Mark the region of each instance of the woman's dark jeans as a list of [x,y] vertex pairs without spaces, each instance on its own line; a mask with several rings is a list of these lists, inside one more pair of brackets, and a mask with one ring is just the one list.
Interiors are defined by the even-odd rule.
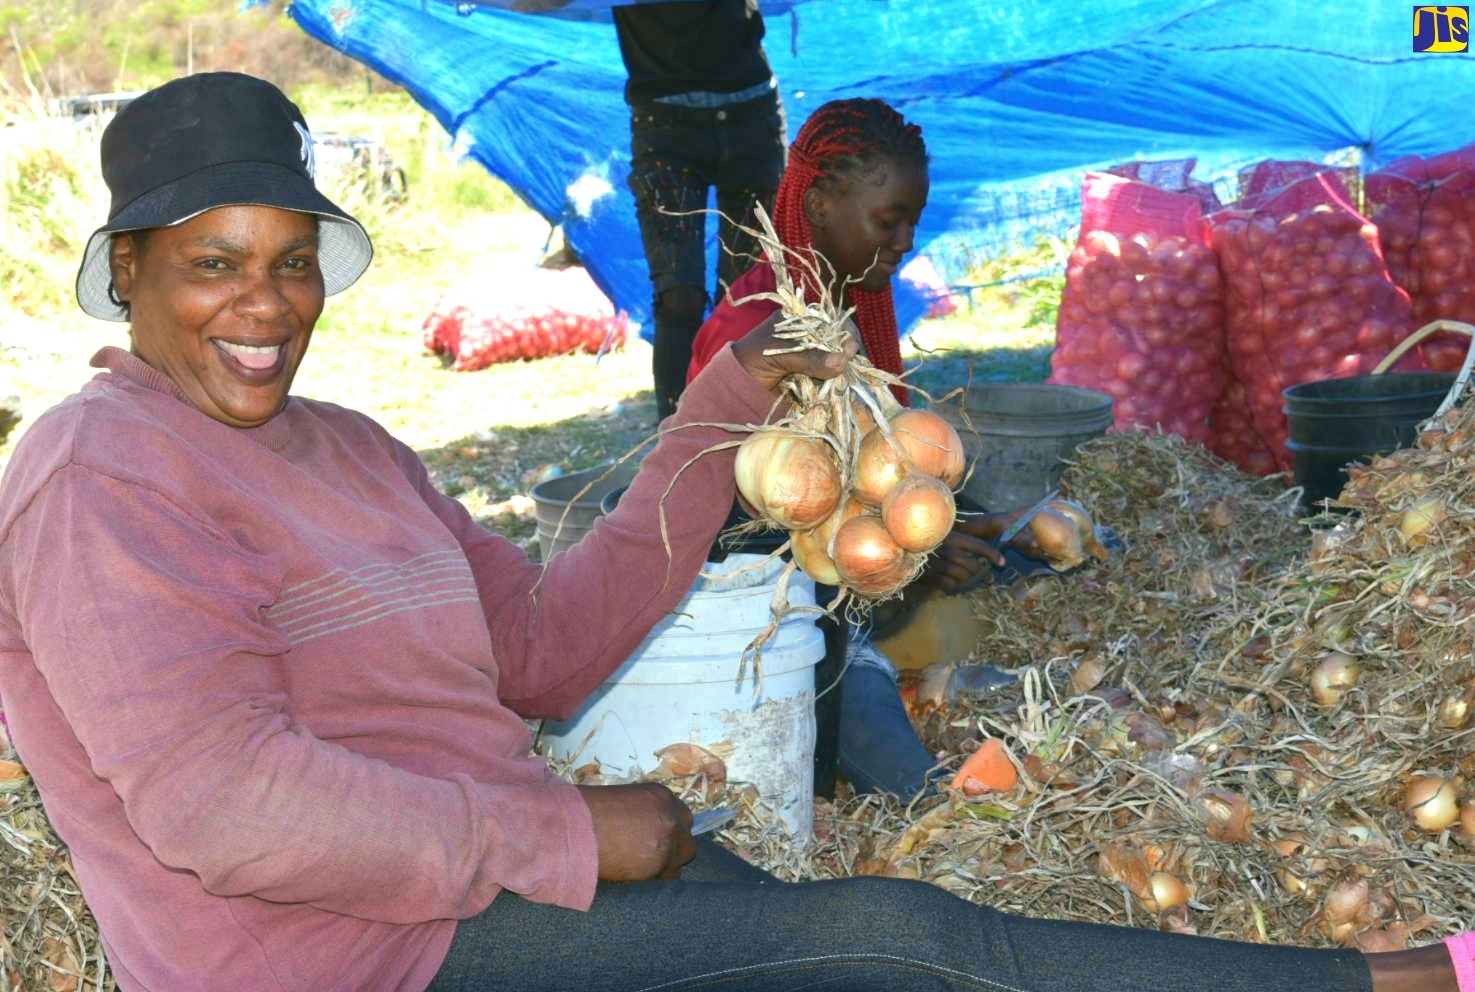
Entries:
[[536,904],[504,892],[483,914],[461,923],[449,955],[430,992],[646,992],[707,989],[729,992],[978,990],[1030,992],[1371,992],[1366,962],[1356,951],[1306,950],[1183,936],[1148,930],[1014,917],[960,899],[925,882],[872,877],[790,884],[772,879],[712,842],[700,841],[700,854],[677,881],[600,885],[591,911],[584,913]]

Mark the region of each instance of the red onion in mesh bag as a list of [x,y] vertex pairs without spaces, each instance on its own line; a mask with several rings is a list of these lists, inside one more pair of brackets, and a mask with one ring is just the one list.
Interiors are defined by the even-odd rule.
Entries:
[[[1050,382],[1098,389],[1113,396],[1115,427],[1151,427],[1203,442],[1208,440],[1207,415],[1224,387],[1223,324],[1218,268],[1204,238],[1201,191],[1186,193],[1163,189],[1127,176],[1092,171],[1084,180],[1081,234],[1069,260],[1059,313]],[[1186,168],[1175,180],[1186,179]]]
[[[1441,318],[1475,323],[1475,145],[1426,159],[1411,156],[1394,162],[1367,177],[1365,187],[1369,215],[1378,227],[1390,277],[1411,295],[1413,327],[1419,327]],[[1439,371],[1456,371],[1463,361],[1471,339],[1456,333],[1442,332],[1429,337],[1420,347],[1429,367]]]
[[[1282,394],[1286,387],[1306,382],[1367,373],[1412,330],[1409,295],[1394,284],[1384,266],[1377,229],[1349,204],[1344,183],[1330,172],[1303,177],[1282,189],[1248,198],[1208,218],[1224,284],[1228,362],[1233,377],[1243,383],[1254,428],[1270,448],[1281,471],[1291,469]],[[1414,350],[1398,363],[1400,369],[1426,368],[1422,354]]]
[[557,269],[534,268],[513,270],[504,279],[467,281],[446,290],[427,318],[421,332],[427,351],[450,357],[455,371],[472,371],[498,363],[582,352],[593,353],[624,348],[629,327],[627,314],[616,311],[582,268]]

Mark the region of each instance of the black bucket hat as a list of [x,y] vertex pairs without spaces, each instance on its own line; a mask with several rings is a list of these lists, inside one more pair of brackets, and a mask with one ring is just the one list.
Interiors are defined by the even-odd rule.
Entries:
[[328,296],[349,287],[365,270],[374,254],[369,237],[359,223],[316,190],[314,183],[314,145],[302,113],[277,87],[259,78],[223,72],[191,75],[150,90],[123,108],[106,128],[101,139],[102,174],[112,196],[108,222],[90,236],[77,277],[76,292],[82,310],[103,320],[126,321],[129,314],[112,298],[109,248],[112,233],[172,226],[219,206],[255,204],[315,214],[320,217],[319,262]]

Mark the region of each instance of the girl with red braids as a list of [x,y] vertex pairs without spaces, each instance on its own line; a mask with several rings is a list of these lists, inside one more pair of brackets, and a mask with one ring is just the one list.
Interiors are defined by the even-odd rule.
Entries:
[[[798,264],[791,271],[809,273],[816,255],[834,269],[829,289],[838,308],[853,308],[862,351],[876,367],[898,376],[903,372],[890,280],[910,251],[929,194],[928,154],[919,128],[881,100],[856,98],[827,102],[807,120],[790,149],[788,166],[778,188],[773,215],[775,231]],[[895,668],[872,646],[868,632],[852,628],[847,649],[847,666],[841,680],[838,753],[840,770],[859,792],[891,791],[908,797],[924,787],[935,770],[933,757],[917,737],[897,694]],[[730,342],[737,341],[779,307],[773,300],[748,298],[775,290],[775,274],[768,261],[760,261],[735,282],[699,332],[694,345],[689,381]],[[944,592],[954,591],[987,567],[1006,565],[1003,555],[985,539],[987,514],[964,514],[930,561],[921,581]],[[1046,568],[1021,558],[1006,563],[1016,571]],[[807,274],[804,289],[814,297],[824,290]],[[893,386],[898,402],[909,404],[907,389]]]
[[[785,247],[798,258],[822,257],[834,271],[831,290],[839,307],[853,307],[862,351],[875,367],[898,376],[903,372],[897,323],[892,298],[891,279],[914,246],[914,236],[929,195],[928,155],[920,128],[879,99],[856,98],[833,101],[818,108],[804,125],[790,148],[788,165],[779,185],[773,212],[774,227]],[[688,382],[731,342],[736,341],[778,308],[776,302],[746,298],[775,289],[774,273],[767,261],[760,261],[736,281],[702,327],[694,344]],[[1006,560],[993,545],[970,532],[987,532],[978,516],[964,518],[930,561],[924,581],[951,592],[975,577],[988,564],[1003,566]],[[899,403],[910,404],[906,388],[892,387]],[[822,290],[806,278],[806,291],[815,296]]]
[[[928,157],[919,126],[910,123],[882,100],[849,98],[824,104],[808,119],[792,145],[773,209],[773,223],[781,241],[803,267],[816,253],[833,267],[835,304],[854,307],[864,353],[877,368],[900,375],[902,366],[890,281],[912,244],[929,192]],[[695,343],[688,381],[721,350],[778,308],[773,301],[757,300],[734,304],[756,293],[771,292],[775,286],[774,271],[767,261],[761,261],[732,284],[727,296],[702,326]],[[900,403],[909,403],[907,391],[898,387],[894,390]],[[814,296],[821,291],[809,277],[804,288]]]

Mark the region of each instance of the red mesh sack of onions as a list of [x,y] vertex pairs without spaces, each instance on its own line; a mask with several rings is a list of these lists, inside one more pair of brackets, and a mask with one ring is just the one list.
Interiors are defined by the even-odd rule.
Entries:
[[1360,180],[1357,168],[1344,166],[1332,166],[1321,163],[1297,160],[1263,160],[1240,170],[1238,177],[1239,191],[1238,204],[1246,204],[1273,195],[1300,180],[1328,173],[1335,177],[1348,192],[1347,198],[1350,203],[1354,198],[1351,194]]
[[1223,315],[1218,268],[1203,235],[1202,193],[1167,190],[1120,174],[1091,172],[1084,180],[1081,234],[1069,260],[1057,324],[1050,382],[1094,388],[1113,396],[1115,427],[1148,426],[1201,442],[1208,440],[1207,415],[1223,388]]
[[[1369,215],[1378,228],[1388,270],[1393,280],[1411,295],[1413,326],[1419,327],[1441,318],[1475,323],[1475,145],[1427,159],[1409,156],[1367,176],[1365,189]],[[1457,333],[1442,332],[1426,338],[1420,348],[1430,369],[1453,372],[1461,366],[1471,339]]]
[[[1209,223],[1224,282],[1228,360],[1231,374],[1245,386],[1253,426],[1268,445],[1281,471],[1291,469],[1282,391],[1299,383],[1369,373],[1412,329],[1409,296],[1391,281],[1383,262],[1377,229],[1349,204],[1345,183],[1328,171],[1297,180],[1279,190],[1243,199],[1232,208],[1210,215]],[[1422,356],[1411,353],[1401,360],[1398,368],[1423,368]]]
[[1235,464],[1248,473],[1262,476],[1274,473],[1278,467],[1276,458],[1270,447],[1255,427],[1245,385],[1226,373],[1227,379],[1224,391],[1210,412],[1210,427],[1212,434],[1209,447],[1217,455]]
[[433,354],[454,356],[459,351],[461,331],[465,316],[465,308],[451,301],[443,293],[422,323],[422,340],[424,348]]
[[498,363],[577,353],[598,353],[623,348],[628,331],[628,317],[623,311],[617,312],[581,267],[554,270],[537,267],[517,270],[507,278],[487,283],[486,279],[460,283],[444,291],[422,326],[422,338],[427,350],[450,358],[455,371],[473,371]]

